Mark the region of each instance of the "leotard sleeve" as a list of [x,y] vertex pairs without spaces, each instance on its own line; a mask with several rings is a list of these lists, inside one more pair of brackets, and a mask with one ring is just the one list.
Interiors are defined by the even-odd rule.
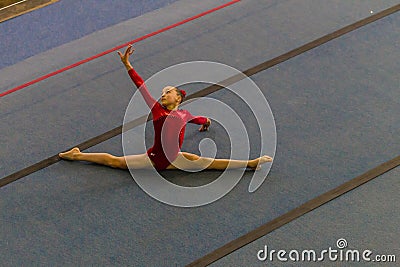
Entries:
[[151,109],[153,108],[156,103],[158,103],[151,95],[148,90],[144,81],[136,71],[133,68],[129,70],[128,73],[130,77],[137,87],[142,95],[146,103],[149,107]]
[[202,125],[206,124],[207,122],[207,118],[202,116],[194,116],[188,112],[187,111],[188,115],[188,122],[191,123]]

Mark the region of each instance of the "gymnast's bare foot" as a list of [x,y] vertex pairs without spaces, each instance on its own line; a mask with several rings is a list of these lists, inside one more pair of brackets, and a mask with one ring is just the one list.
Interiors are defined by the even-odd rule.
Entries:
[[63,159],[70,160],[76,160],[76,157],[80,152],[79,148],[76,147],[68,151],[63,153],[59,153],[59,157]]
[[248,168],[252,169],[253,170],[259,170],[261,169],[261,165],[268,162],[272,162],[272,158],[268,156],[265,155],[263,156],[253,160],[250,160],[248,163]]

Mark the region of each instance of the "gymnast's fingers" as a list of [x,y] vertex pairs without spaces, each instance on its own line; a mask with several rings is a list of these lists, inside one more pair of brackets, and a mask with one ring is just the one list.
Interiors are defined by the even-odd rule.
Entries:
[[135,50],[136,49],[131,46],[131,52],[130,50],[129,55],[132,55]]
[[125,58],[129,55],[132,47],[130,44],[126,49],[124,55]]

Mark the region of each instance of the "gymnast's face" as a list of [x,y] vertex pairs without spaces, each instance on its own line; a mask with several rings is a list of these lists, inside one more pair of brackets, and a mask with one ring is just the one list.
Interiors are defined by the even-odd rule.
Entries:
[[178,106],[181,100],[181,96],[177,93],[177,89],[176,88],[171,86],[166,86],[162,91],[161,100],[161,104],[166,107],[169,107]]

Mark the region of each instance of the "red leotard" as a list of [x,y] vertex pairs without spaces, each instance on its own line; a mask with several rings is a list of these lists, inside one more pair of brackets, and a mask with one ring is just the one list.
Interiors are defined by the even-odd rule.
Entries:
[[207,123],[207,117],[195,117],[186,110],[169,110],[164,107],[151,96],[142,78],[138,75],[134,69],[130,69],[128,73],[132,80],[138,88],[148,106],[151,110],[153,118],[154,134],[154,143],[152,147],[147,150],[147,154],[154,164],[157,170],[164,170],[175,160],[183,143],[186,124],[187,122],[202,125]]

